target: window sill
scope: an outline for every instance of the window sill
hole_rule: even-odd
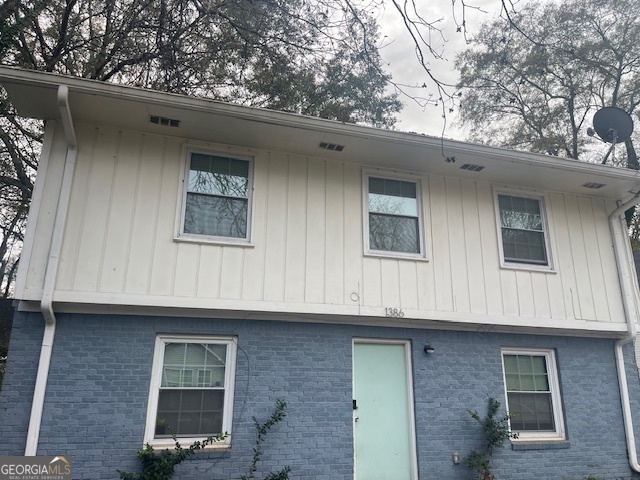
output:
[[[167,439],[156,439],[146,442],[143,446],[143,450],[148,443],[156,450],[174,449],[176,445],[176,441],[171,438]],[[197,451],[208,451],[227,450],[231,448],[231,443],[227,440],[210,444]],[[177,440],[180,444],[182,448],[187,448],[192,445],[196,441],[201,441],[205,438],[177,438]]]
[[[537,265],[513,263],[501,262],[501,268],[505,269],[514,270],[545,273],[553,274],[557,274],[557,270],[550,266],[537,266]]]
[[[231,246],[247,248],[255,248],[254,244],[245,239],[241,239],[235,240],[218,237],[196,236],[177,236],[172,240],[179,243],[181,242],[199,244],[208,245]]]
[[[419,254],[404,254],[397,252],[370,251],[369,251],[364,253],[364,257],[379,258],[397,260],[411,260],[418,261],[427,262],[430,260],[423,255]]]
[[[520,441],[516,440],[512,442],[512,450],[516,451],[537,450],[547,450],[570,449],[570,442],[567,440],[528,440]]]

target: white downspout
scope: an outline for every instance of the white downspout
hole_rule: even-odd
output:
[[[56,319],[53,307],[53,295],[58,270],[59,260],[66,221],[72,183],[77,155],[77,142],[68,100],[69,94],[68,86],[60,85],[57,94],[57,101],[67,142],[67,152],[49,252],[46,268],[40,309],[45,321],[45,328],[42,342],[31,412],[25,450],[25,456],[35,456],[37,452],[46,388],[53,345],[56,329]]]
[[[628,335],[616,342],[614,347],[619,385],[629,461],[631,468],[636,472],[640,472],[630,404],[627,380],[624,363],[623,347],[628,343],[634,341],[637,335],[637,316],[638,312],[636,300],[635,283],[632,277],[625,229],[622,224],[621,214],[628,209],[640,203],[640,191],[630,200],[621,205],[612,212],[609,217],[610,228],[613,236],[613,244],[622,294],[623,303]]]

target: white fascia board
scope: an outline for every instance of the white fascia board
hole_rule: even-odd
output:
[[[371,137],[393,142],[438,148],[444,146],[448,153],[464,153],[488,157],[501,158],[518,163],[525,161],[535,164],[575,171],[598,172],[603,175],[615,178],[627,178],[634,175],[619,168],[604,165],[587,163],[582,161],[496,147],[416,134],[346,123],[293,113],[275,111],[262,108],[236,105],[219,101],[157,91],[130,86],[126,86],[74,77],[6,67],[0,67],[0,83],[18,83],[53,88],[63,83],[73,91],[126,99],[131,101],[165,105],[186,110],[198,110],[265,123],[353,136],[365,139]]]
[[[11,93],[12,85],[49,90],[54,97],[57,85],[66,84],[72,93],[117,99],[129,102],[202,113],[280,127],[352,138],[361,142],[373,140],[387,144],[423,149],[427,152],[444,151],[449,156],[463,155],[489,161],[509,162],[514,168],[526,170],[531,167],[543,168],[551,178],[555,172],[570,172],[579,174],[596,175],[605,182],[632,182],[633,188],[640,189],[640,177],[638,172],[606,165],[594,164],[572,159],[539,154],[416,134],[345,123],[297,114],[231,104],[218,101],[150,90],[55,74],[24,70],[11,67],[0,67],[0,81]],[[42,118],[49,114],[46,102],[34,102],[32,97],[28,114]],[[585,195],[597,195],[598,191],[584,191]]]

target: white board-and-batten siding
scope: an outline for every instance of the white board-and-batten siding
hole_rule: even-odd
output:
[[[275,151],[254,150],[189,142],[179,138],[79,124],[77,130],[79,150],[54,297],[54,301],[65,302],[304,313],[385,316],[385,308],[402,309],[406,318],[453,320],[463,317],[479,323],[515,323],[521,317],[562,321],[625,322],[606,213],[613,208],[601,199],[544,191],[554,272],[500,268],[494,189],[504,187],[481,181],[403,172],[420,181],[426,259],[411,259],[365,255],[363,232],[363,170],[383,177],[386,173],[366,168],[366,159],[306,157]],[[186,148],[191,147],[252,157],[254,181],[250,246],[176,241]],[[51,147],[46,181],[40,181],[43,199],[29,256],[29,264],[19,284],[21,299],[38,300],[41,293],[52,221],[48,212],[55,205],[66,145],[59,127]]]

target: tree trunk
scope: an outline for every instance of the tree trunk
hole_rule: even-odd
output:
[[[627,168],[636,170],[640,170],[640,165],[638,161],[637,155],[631,139],[625,140],[625,145],[627,153]],[[632,207],[625,212],[625,217],[628,227],[631,226],[633,219],[635,211],[635,207]]]

